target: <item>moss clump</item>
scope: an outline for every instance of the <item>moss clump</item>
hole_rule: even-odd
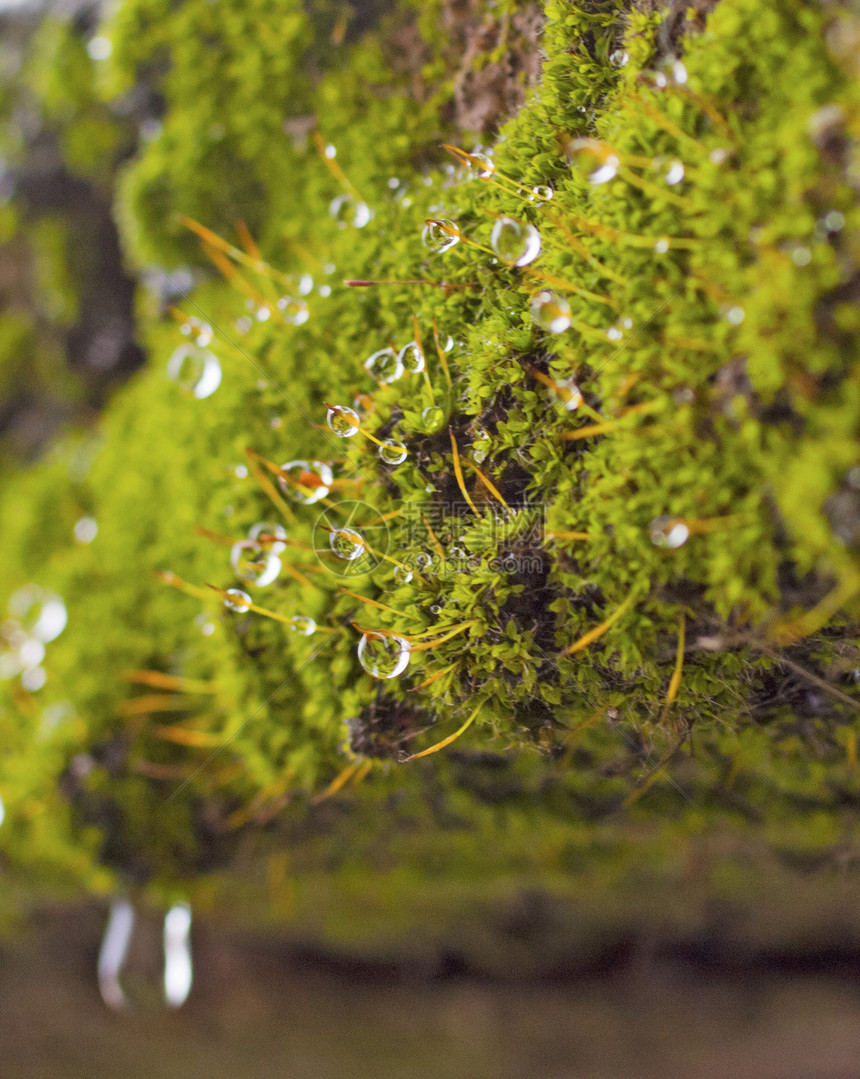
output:
[[[209,319],[224,381],[210,398],[185,400],[163,370],[183,338],[168,305],[142,288],[138,307],[151,367],[114,401],[85,474],[69,490],[68,461],[80,461],[81,447],[10,487],[3,508],[11,585],[34,578],[64,594],[71,626],[49,649],[44,689],[8,692],[4,841],[15,859],[63,860],[64,829],[34,830],[32,806],[70,804],[104,861],[136,880],[182,881],[232,855],[237,834],[277,820],[275,839],[346,875],[395,865],[466,878],[493,847],[492,869],[550,882],[589,864],[595,889],[630,876],[634,848],[648,849],[655,875],[675,879],[701,834],[826,862],[856,842],[857,505],[857,323],[852,290],[858,270],[855,139],[860,99],[844,43],[858,28],[844,11],[725,0],[689,32],[618,4],[547,3],[542,83],[493,143],[493,168],[467,155],[446,159],[437,142],[462,140],[445,114],[456,67],[433,34],[450,14],[444,4],[422,10],[422,69],[381,63],[411,24],[403,12],[374,36],[345,45],[339,70],[308,77],[315,21],[267,0],[235,10],[189,1],[167,20],[153,3],[127,0],[114,16],[111,94],[144,84],[165,100],[159,133],[126,168],[119,205],[129,251],[142,262],[193,263],[194,291],[174,301],[180,320]],[[228,549],[260,521],[280,521],[287,533],[277,582],[255,590],[232,575]],[[380,683],[361,670],[355,648],[363,631],[406,638],[411,660],[400,677]],[[368,355],[418,340],[426,370],[375,382],[361,365]],[[72,549],[45,524],[85,506],[99,524],[94,545]],[[334,810],[336,792],[360,780],[361,822],[386,834],[383,851]],[[365,435],[339,439],[324,426],[329,404],[354,407]],[[352,562],[331,555],[335,527],[358,528],[368,548]],[[227,612],[205,585],[248,588],[259,611]],[[467,727],[448,761],[400,762]],[[421,243],[427,219],[440,237],[458,241],[441,254]],[[283,624],[296,614],[314,619],[320,630],[308,638]],[[405,461],[388,464],[377,451],[385,439],[404,445]],[[518,257],[529,228],[541,239],[539,258]],[[68,720],[51,727],[44,714],[62,705]],[[512,20],[523,7],[508,4],[494,18]],[[386,282],[348,288],[344,278]]]

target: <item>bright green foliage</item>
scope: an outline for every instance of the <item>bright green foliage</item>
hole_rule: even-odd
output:
[[[860,93],[842,44],[858,27],[849,15],[802,4],[721,0],[702,29],[675,43],[683,69],[661,47],[661,19],[607,3],[548,2],[543,84],[494,144],[495,184],[443,156],[437,142],[458,138],[443,119],[452,61],[433,40],[443,12],[423,9],[425,100],[409,95],[409,70],[388,64],[389,34],[344,46],[339,68],[312,81],[301,62],[320,45],[299,6],[264,0],[238,5],[125,0],[111,23],[114,94],[145,82],[166,98],[161,131],[126,168],[119,206],[129,252],[142,263],[204,260],[181,212],[241,247],[244,220],[266,262],[233,259],[228,282],[207,275],[178,308],[212,323],[224,381],[206,400],[187,400],[164,375],[168,357],[184,340],[175,321],[143,290],[139,308],[152,364],[112,405],[87,470],[59,459],[11,486],[2,510],[12,587],[32,578],[63,593],[71,615],[67,632],[48,648],[48,683],[36,695],[10,688],[0,786],[8,816],[3,835],[13,858],[69,864],[72,855],[33,807],[71,800],[78,822],[99,831],[103,860],[130,877],[183,881],[225,856],[241,827],[276,819],[310,866],[339,864],[345,876],[391,861],[463,877],[486,855],[491,872],[533,873],[551,882],[583,867],[599,887],[630,876],[631,849],[648,850],[656,876],[678,876],[696,836],[734,834],[794,857],[821,858],[857,844],[856,635],[858,573],[857,169]],[[256,590],[231,576],[228,548],[258,520],[281,521],[289,534],[278,582]],[[271,462],[332,461],[331,503],[267,497],[275,478],[245,448]],[[382,684],[359,667],[357,626],[405,635],[416,646],[401,677]],[[317,635],[291,634],[283,623],[165,587],[154,569],[199,586],[246,587],[259,608],[316,619]],[[543,241],[539,258],[523,268],[503,266],[488,248],[495,217],[532,223]],[[417,323],[428,370],[377,387],[361,365],[375,350],[408,344]],[[324,427],[328,404],[355,406],[367,433],[406,444],[405,463],[385,466],[370,438],[338,439]],[[361,777],[359,824],[314,815],[307,803],[335,780]],[[121,673],[143,669],[208,683],[142,706]],[[337,521],[368,532],[368,566],[338,563],[325,531]],[[536,326],[529,303],[546,286],[569,303],[572,327],[557,335]],[[312,112],[324,144],[336,146],[340,181],[307,136],[285,136],[282,122]],[[463,239],[443,254],[421,245],[425,219],[452,219]],[[343,193],[373,213],[363,227],[338,226],[328,204]],[[475,715],[450,757],[402,763]],[[682,520],[690,538],[669,550],[652,542],[652,522],[663,516]],[[72,549],[69,523],[86,511],[99,521],[95,542]],[[669,700],[680,625],[687,638],[678,699]],[[58,771],[86,751],[88,773],[57,788]],[[275,303],[286,292],[310,317],[293,326]],[[577,410],[551,385],[570,378],[584,397]],[[47,709],[65,701],[67,721],[42,734]],[[444,283],[343,286],[343,278]],[[402,585],[378,549],[414,572]],[[424,409],[440,405],[445,422],[427,432]],[[366,836],[389,820],[385,852]],[[396,792],[405,798],[401,819],[385,808]],[[310,811],[324,838],[302,829]],[[508,513],[469,462],[502,494]],[[551,200],[528,194],[548,184]]]

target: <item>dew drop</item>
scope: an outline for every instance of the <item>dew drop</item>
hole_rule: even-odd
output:
[[[653,167],[659,174],[668,186],[675,186],[681,182],[685,176],[685,167],[682,161],[678,159],[668,159],[660,157],[654,159],[653,163]]]
[[[339,558],[349,561],[353,561],[361,557],[367,549],[365,540],[357,530],[348,527],[340,529],[333,529],[329,535],[329,542],[332,552]]]
[[[209,323],[194,316],[189,316],[180,328],[181,333],[186,336],[190,337],[193,343],[198,346],[204,348],[210,344],[213,338],[213,331],[212,327]]]
[[[555,334],[560,334],[569,328],[571,324],[571,307],[565,298],[555,291],[544,289],[537,293],[532,299],[530,308],[533,319],[539,327]]]
[[[396,466],[402,463],[406,458],[408,454],[406,446],[397,440],[389,439],[383,442],[379,447],[379,457],[387,464]]]
[[[269,320],[271,316],[271,311],[268,306],[262,305],[256,309],[256,317],[258,322],[265,322]]]
[[[280,558],[255,540],[240,540],[232,546],[230,556],[231,566],[238,577],[242,580],[260,587],[268,586],[276,580],[282,568]]]
[[[10,598],[8,604],[9,613],[15,617],[20,624],[16,629],[30,635],[43,643],[48,643],[58,637],[67,625],[67,609],[61,597],[34,584],[28,584],[17,590]]]
[[[292,460],[281,466],[282,475],[277,479],[281,489],[290,499],[305,505],[314,504],[327,496],[333,482],[333,476],[330,466],[323,461]]]
[[[565,411],[575,411],[579,408],[583,401],[582,393],[571,377],[556,384],[555,390]]]
[[[710,151],[709,156],[709,160],[716,165],[721,165],[729,158],[729,152],[726,148],[718,147]]]
[[[399,379],[404,373],[403,365],[398,355],[389,347],[375,352],[364,361],[364,368],[373,379],[380,383],[389,384]]]
[[[372,214],[367,204],[348,194],[342,194],[333,199],[329,206],[329,214],[337,223],[340,228],[354,227],[359,229],[365,227],[371,219]]]
[[[547,202],[552,200],[554,196],[554,193],[552,188],[546,185],[537,185],[532,188],[532,193],[538,200]]]
[[[98,526],[95,518],[88,516],[80,518],[75,524],[73,530],[74,537],[77,542],[83,544],[89,544],[95,539],[98,533]]]
[[[837,210],[831,210],[823,217],[823,224],[826,230],[832,233],[838,232],[845,226],[845,217],[843,213]]]
[[[677,58],[671,57],[666,59],[663,65],[663,69],[669,80],[678,86],[686,85],[688,78],[688,72],[683,62]]]
[[[567,152],[573,166],[586,177],[592,185],[601,185],[615,179],[620,165],[620,159],[612,149],[597,140],[588,138],[573,139],[568,145]]]
[[[494,174],[496,170],[495,164],[489,156],[483,153],[477,152],[470,155],[469,165],[476,171],[477,178],[484,180],[490,179]]]
[[[415,565],[419,570],[427,570],[432,566],[433,560],[432,556],[426,552],[419,552],[415,557]]]
[[[300,277],[297,286],[297,291],[300,297],[308,295],[313,291],[314,285],[314,280],[310,273],[303,273]]]
[[[21,684],[24,689],[29,692],[38,692],[45,684],[47,680],[47,673],[43,667],[37,665],[24,670],[21,675]]]
[[[466,560],[467,556],[467,552],[462,546],[455,544],[448,547],[448,555],[450,559],[458,561]]]
[[[294,326],[300,326],[307,322],[310,316],[308,305],[303,299],[298,299],[287,296],[283,296],[277,301],[276,305],[286,322]]]
[[[668,549],[676,549],[683,545],[688,539],[690,534],[689,529],[685,522],[678,518],[664,515],[656,518],[649,523],[649,534],[651,542],[658,547]]]
[[[251,609],[252,601],[251,596],[247,593],[239,589],[231,588],[226,591],[224,598],[224,605],[227,609],[236,613],[244,613]]]
[[[520,222],[507,216],[496,219],[491,233],[490,242],[493,251],[506,265],[520,267],[530,264],[537,258],[541,249],[541,241],[539,233],[533,225]]]
[[[809,247],[802,245],[798,245],[793,248],[791,254],[792,260],[795,265],[800,268],[808,266],[812,260],[812,253]]]
[[[404,585],[410,583],[413,578],[413,572],[407,565],[398,565],[394,567],[393,576],[394,582],[399,585]]]
[[[445,421],[445,414],[443,409],[437,405],[432,405],[425,408],[421,414],[422,424],[422,428],[425,433],[434,433],[441,429]]]
[[[458,243],[460,238],[456,225],[448,219],[430,219],[425,224],[422,231],[422,239],[424,246],[434,253],[442,253],[450,249]]]
[[[664,254],[668,252],[670,248],[670,243],[669,239],[665,237],[661,237],[656,240],[654,246],[655,253]]]
[[[727,307],[723,310],[723,314],[727,322],[733,326],[738,326],[745,320],[745,312],[742,306],[738,305],[732,305]]]
[[[358,645],[357,654],[359,662],[364,670],[373,677],[379,679],[391,679],[402,673],[408,665],[410,658],[410,644],[402,638],[369,632],[363,635]]]
[[[188,344],[179,346],[169,358],[167,370],[168,375],[187,396],[197,399],[204,399],[212,395],[221,383],[222,373],[220,363],[213,352]]]
[[[316,631],[317,625],[314,619],[308,616],[302,615],[296,615],[291,617],[287,625],[289,630],[302,636],[310,636]]]
[[[625,49],[620,48],[614,50],[609,55],[609,61],[611,65],[619,69],[627,65],[630,59],[629,54]]]
[[[339,405],[329,406],[327,413],[327,423],[330,430],[338,436],[347,438],[355,435],[360,430],[358,414],[352,409],[347,406]]]
[[[252,526],[248,534],[248,539],[259,543],[271,553],[277,555],[281,553],[286,547],[287,533],[283,526],[277,523],[272,523],[261,521]]]
[[[481,429],[476,434],[470,448],[470,454],[473,461],[478,464],[483,463],[487,458],[489,454],[491,443],[491,438],[489,434],[486,430]]]
[[[425,367],[425,358],[424,353],[420,346],[416,341],[412,341],[403,347],[398,354],[398,360],[405,371],[411,373],[420,373],[424,371]]]

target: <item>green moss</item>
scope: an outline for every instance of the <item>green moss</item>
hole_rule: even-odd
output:
[[[118,208],[131,257],[143,263],[203,262],[197,240],[177,217],[183,212],[239,244],[234,223],[244,220],[277,275],[238,266],[231,284],[198,269],[198,287],[177,306],[212,322],[224,380],[212,398],[188,401],[165,376],[166,360],[184,338],[154,297],[140,294],[141,325],[152,363],[112,404],[85,475],[65,473],[81,445],[8,488],[3,511],[10,587],[34,578],[66,596],[70,629],[48,648],[46,687],[33,695],[10,686],[0,787],[8,810],[3,836],[13,859],[80,864],[67,810],[44,833],[27,807],[61,805],[57,778],[75,754],[90,753],[86,775],[59,784],[94,852],[130,878],[182,882],[234,853],[233,837],[271,820],[310,878],[322,867],[348,881],[400,866],[388,898],[395,907],[431,871],[452,885],[477,873],[553,882],[582,872],[596,893],[635,876],[636,851],[646,851],[655,877],[681,878],[689,849],[719,835],[796,858],[827,857],[856,841],[857,764],[851,673],[857,666],[856,440],[860,408],[856,384],[857,323],[843,315],[857,268],[858,213],[848,138],[860,122],[857,83],[834,52],[833,15],[804,5],[725,0],[681,43],[688,82],[665,82],[659,15],[625,14],[620,4],[547,3],[543,83],[494,144],[497,187],[451,165],[436,144],[454,137],[444,107],[453,65],[442,41],[429,40],[419,73],[388,62],[403,14],[374,36],[344,46],[338,69],[310,78],[302,65],[320,44],[298,6],[183,4],[167,18],[160,3],[125,0],[107,30],[114,42],[110,94],[144,84],[166,99],[160,131],[125,168]],[[387,554],[417,571],[409,583],[395,584],[391,561],[345,578],[312,506],[269,501],[244,452],[248,445],[269,461],[336,459],[335,507],[360,498],[353,525],[384,517]],[[153,570],[224,588],[236,585],[220,535],[236,540],[280,513],[291,543],[281,557],[298,571],[253,594],[260,607],[313,617],[323,630],[307,639],[270,620],[164,587]],[[355,623],[440,643],[414,653],[405,675],[381,688],[357,664]],[[283,123],[310,115],[338,164],[374,215],[365,228],[340,227],[328,211],[340,182],[308,139],[285,137]],[[399,468],[383,465],[371,440],[337,440],[324,429],[326,406],[358,398],[370,433],[403,441],[410,453]],[[417,320],[429,371],[376,388],[361,366],[372,351],[412,339]],[[500,265],[486,247],[499,214],[533,224],[543,238],[540,260],[520,269]],[[140,668],[210,683],[211,692],[188,691],[165,714],[121,677]],[[573,327],[556,336],[535,325],[529,302],[547,284],[567,297]],[[448,424],[464,461],[486,431],[489,449],[478,467],[512,507],[510,516],[467,464],[468,505],[456,476]],[[587,136],[621,162],[615,179],[594,184],[573,141]],[[467,239],[440,255],[420,243],[425,218],[452,218]],[[299,300],[301,274],[313,276],[306,323],[287,325],[274,302],[285,290]],[[650,524],[663,515],[685,519],[692,535],[674,550],[652,543]],[[403,764],[402,757],[452,733],[475,717],[450,756]],[[355,796],[308,807],[334,780],[367,772]],[[580,386],[584,404],[570,411],[535,373]],[[84,510],[99,521],[93,546],[72,545],[70,527]],[[343,287],[343,278],[443,281],[446,286]],[[668,702],[680,624],[687,640],[678,700]],[[435,401],[446,413],[441,431],[426,432],[421,412]],[[29,742],[59,703],[69,721]],[[428,39],[443,12],[428,6],[419,23]],[[433,345],[433,321],[454,346],[442,359]],[[621,616],[580,650],[575,643],[622,610]],[[552,201],[522,198],[534,185],[551,185]],[[663,170],[678,161],[685,176],[670,186]],[[620,70],[608,58],[619,47],[631,58]],[[600,421],[603,433],[568,437]],[[819,130],[835,105],[835,131]]]

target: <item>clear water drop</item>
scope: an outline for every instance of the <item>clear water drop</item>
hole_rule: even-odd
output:
[[[523,223],[508,217],[500,217],[495,222],[491,233],[490,242],[491,247],[500,260],[510,266],[522,267],[531,263],[539,256],[541,248],[541,238],[536,228],[532,224]]]
[[[207,322],[195,316],[189,316],[180,328],[180,332],[185,336],[189,337],[195,345],[205,348],[212,342],[213,336],[213,330],[211,325]]]
[[[433,556],[426,552],[419,552],[415,557],[415,565],[420,570],[427,570],[433,565]]]
[[[403,365],[397,353],[391,348],[385,348],[375,352],[365,360],[363,365],[368,374],[378,383],[389,384],[399,379],[404,373]]]
[[[546,202],[551,201],[554,196],[554,192],[552,188],[546,185],[537,185],[532,188],[532,193],[536,199]]]
[[[612,51],[609,55],[609,61],[611,65],[619,69],[627,65],[630,59],[629,54],[624,48],[619,48]]]
[[[620,159],[612,149],[597,140],[588,138],[573,139],[568,146],[567,152],[573,166],[586,177],[591,184],[597,186],[611,181],[616,177],[620,166]]]
[[[329,542],[332,552],[339,558],[349,561],[357,560],[368,550],[365,540],[357,530],[346,527],[339,529],[333,529],[329,534]]]
[[[406,458],[408,454],[406,446],[397,440],[387,439],[380,445],[378,450],[380,458],[387,464],[395,466],[401,464]]]
[[[251,609],[252,601],[251,596],[247,593],[239,589],[233,588],[226,590],[223,604],[227,609],[236,613],[244,613]]]
[[[439,405],[430,405],[421,412],[422,428],[425,433],[434,433],[440,430],[444,426],[445,420],[445,412]]]
[[[58,637],[66,627],[68,618],[66,607],[61,597],[34,584],[28,584],[17,590],[8,600],[8,611],[21,624],[16,628],[44,643],[48,643]]]
[[[649,525],[649,534],[651,542],[658,547],[666,549],[676,549],[683,545],[690,536],[689,526],[681,519],[665,515],[653,519]]]
[[[277,523],[262,521],[252,526],[248,534],[248,540],[256,541],[268,549],[270,553],[278,555],[286,548],[287,533],[283,526]]]
[[[394,582],[399,585],[404,585],[410,583],[413,578],[413,572],[407,565],[398,565],[394,567],[393,576]]]
[[[90,516],[83,516],[75,524],[73,528],[73,534],[76,541],[81,544],[89,544],[95,539],[98,533],[98,525],[96,519]]]
[[[424,246],[434,253],[442,253],[452,248],[459,242],[460,238],[456,225],[448,219],[431,219],[426,221],[422,231],[422,239]]]
[[[248,539],[239,541],[232,546],[230,558],[231,565],[237,576],[242,580],[260,587],[268,586],[276,580],[282,569],[280,558],[255,540]]]
[[[283,464],[280,470],[282,474],[277,480],[282,491],[292,500],[305,505],[314,504],[328,495],[333,481],[333,475],[330,466],[324,462],[297,459]]]
[[[484,180],[490,179],[494,174],[496,170],[495,164],[489,156],[483,153],[477,152],[471,154],[469,164],[476,172],[478,178]]]
[[[372,213],[366,203],[348,194],[342,194],[333,199],[329,206],[329,214],[337,223],[340,228],[354,227],[359,229],[366,226],[372,218]]]
[[[424,371],[425,367],[425,355],[420,345],[415,341],[411,341],[401,349],[398,355],[398,359],[405,371],[411,373],[420,373]]]
[[[583,402],[583,397],[580,390],[573,380],[573,378],[569,378],[556,383],[555,391],[559,398],[563,408],[567,411],[575,411],[580,407]]]
[[[460,544],[452,544],[448,549],[448,555],[451,560],[460,561],[467,559],[467,552]]]
[[[685,167],[682,161],[676,158],[668,158],[658,157],[653,160],[652,165],[654,169],[662,178],[668,186],[675,186],[681,182],[685,176]]]
[[[351,437],[358,433],[360,426],[358,414],[351,408],[341,405],[329,406],[327,413],[327,423],[330,430],[335,434],[341,437]]]
[[[655,252],[659,254],[664,254],[668,252],[670,248],[670,240],[666,237],[660,237],[655,241],[654,248]]]
[[[410,661],[410,644],[400,637],[367,632],[362,637],[358,645],[357,654],[359,662],[364,670],[373,677],[379,679],[390,679],[396,677],[404,671]]]
[[[301,636],[310,636],[316,631],[317,625],[314,619],[309,616],[301,615],[296,615],[291,617],[287,625],[289,630]]]
[[[300,277],[297,286],[297,291],[300,297],[308,295],[313,291],[314,285],[314,280],[311,274],[307,273],[303,273]]]
[[[256,317],[258,322],[265,322],[269,320],[271,316],[271,311],[269,307],[261,304],[256,311]]]
[[[482,429],[476,433],[470,448],[470,454],[473,461],[477,464],[483,463],[487,458],[489,454],[491,445],[491,437],[486,430]]]
[[[220,362],[212,352],[187,343],[178,347],[169,358],[167,370],[168,375],[187,396],[197,399],[204,399],[212,395],[221,383],[222,373]]]
[[[569,328],[571,324],[571,307],[567,300],[561,295],[553,290],[543,289],[532,298],[530,309],[533,319],[538,326],[554,334],[560,334]]]
[[[307,304],[303,299],[284,296],[277,300],[276,306],[281,313],[284,320],[291,325],[296,326],[300,326],[307,322],[310,316],[310,312]]]

